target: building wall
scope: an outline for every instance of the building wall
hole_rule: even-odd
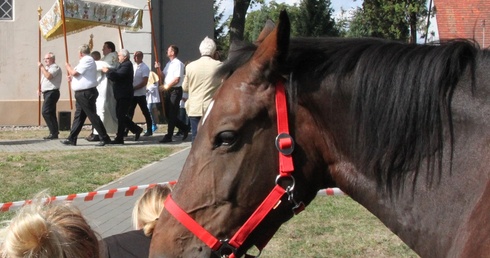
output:
[[[443,0],[434,0],[434,3],[437,10],[437,21],[440,39],[442,40],[446,39],[461,38],[473,39],[479,43],[481,47],[486,47],[490,46],[490,20],[490,1],[486,0],[467,0],[463,1]]]
[[[60,38],[48,41],[43,38],[39,41],[38,16],[38,7],[42,8],[42,14],[48,11],[56,0],[44,0],[34,1],[14,0],[14,21],[0,21],[0,114],[0,125],[38,125],[39,119],[39,99],[37,92],[39,81],[39,70],[36,63],[49,51],[56,53],[56,62],[63,70],[63,79],[61,89],[61,97],[58,103],[58,111],[71,111],[73,117],[75,106],[74,97],[70,105],[70,96],[67,83],[65,66],[66,62],[64,40]],[[181,61],[194,60],[199,57],[198,47],[204,36],[213,36],[214,25],[213,18],[213,2],[209,0],[192,1],[172,0],[160,1],[152,0],[154,25],[157,45],[161,62],[166,62],[166,49],[169,44],[177,44],[181,49]],[[99,26],[79,33],[67,36],[67,50],[69,63],[74,67],[78,62],[78,48],[81,44],[89,43],[91,33],[93,37],[94,50],[101,52],[102,46],[105,41],[112,41],[116,44],[116,48],[120,50],[121,44],[133,54],[137,49],[145,53],[144,62],[152,68],[154,59],[147,0],[124,0],[125,3],[144,9],[143,29],[137,32],[121,31],[122,43],[117,29]],[[135,120],[139,122],[145,121],[137,108]],[[90,0],[96,2],[104,2],[104,0]],[[41,125],[45,124],[41,116]],[[39,58],[39,48],[41,54]]]
[[[158,1],[161,5],[160,13],[164,16],[160,16],[161,30],[163,32],[161,55],[160,59],[164,62],[169,61],[165,57],[168,46],[172,44],[179,46],[179,54],[178,58],[183,62],[192,61],[200,57],[199,49],[199,45],[206,36],[214,38],[214,27],[213,4],[213,0],[186,1],[180,0],[166,0],[164,1]]]

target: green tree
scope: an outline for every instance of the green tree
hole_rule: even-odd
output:
[[[216,40],[224,35],[225,25],[223,22],[224,15],[224,11],[220,11],[221,3],[222,5],[223,0],[213,0],[214,21],[214,39]]]
[[[371,31],[369,26],[368,26],[364,15],[363,14],[363,9],[358,7],[350,13],[349,17],[344,17],[345,13],[343,11],[341,17],[337,23],[340,31],[340,35],[344,37],[367,37],[371,35]]]
[[[332,16],[333,10],[331,7],[331,0],[302,0],[299,6],[299,15],[302,19],[297,19],[298,25],[297,23],[298,34],[301,36],[313,37],[324,36],[339,36],[339,31]]]
[[[217,51],[219,51],[221,56],[222,56],[224,52],[227,52],[229,48],[228,33],[226,33],[226,19],[224,16],[224,11],[220,11],[221,3],[222,5],[223,0],[214,0],[213,2],[214,16],[214,38],[217,45]]]
[[[417,34],[417,30],[427,14],[426,0],[364,0],[363,5],[363,18],[369,28],[370,36],[411,42],[416,44]]]
[[[251,42],[255,41],[262,30],[266,21],[269,19],[275,22],[278,20],[280,12],[283,10],[287,11],[290,19],[291,25],[291,36],[296,36],[297,32],[296,27],[299,8],[295,5],[291,6],[284,3],[278,3],[274,1],[270,1],[268,5],[264,4],[262,5],[260,10],[251,11],[247,15],[245,24],[244,39],[246,41]]]
[[[422,37],[425,37],[425,31],[428,25],[426,21],[428,14],[427,4],[427,0],[415,0],[407,2],[407,7],[408,19],[410,31],[410,38],[409,42],[413,43],[417,43],[417,31],[424,31]]]

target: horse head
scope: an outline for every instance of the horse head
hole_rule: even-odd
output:
[[[254,45],[238,45],[230,49],[229,57],[216,74],[224,80],[200,123],[199,131],[173,192],[167,199],[152,239],[149,257],[196,257],[243,256],[253,246],[261,250],[282,224],[311,202],[320,188],[337,186],[376,216],[422,257],[480,257],[490,252],[490,225],[488,221],[490,186],[488,167],[490,106],[488,102],[490,55],[468,40],[457,40],[438,45],[418,45],[378,39],[306,38],[289,39],[290,26],[287,14],[282,12],[276,27],[268,23]]]
[[[292,175],[277,183],[290,186],[290,196],[281,196],[275,206],[237,247],[230,246],[226,241],[231,239],[275,187],[279,169],[279,153],[276,147],[276,138],[278,134],[278,127],[276,123],[276,88],[278,83],[287,84],[288,70],[286,59],[288,54],[290,26],[287,14],[283,12],[276,27],[269,21],[260,35],[252,51],[235,50],[236,57],[230,50],[229,62],[224,64],[217,74],[224,77],[222,85],[217,91],[206,113],[201,119],[197,136],[172,194],[172,199],[179,208],[212,236],[216,238],[236,256],[242,256],[251,246],[263,247],[281,225],[293,216],[293,207],[304,203],[308,204],[314,197],[318,189],[327,185],[328,180],[310,172],[316,169],[326,170],[321,165],[312,163],[320,157],[311,157],[307,160],[303,147],[313,148],[314,126],[307,126],[300,135],[296,135],[296,148],[293,153],[295,169]],[[200,239],[166,210],[162,214],[152,240],[150,257],[206,257],[223,254],[216,254]],[[314,118],[304,110],[292,110],[293,105],[288,105],[290,124],[307,125],[306,120]],[[291,134],[295,138],[296,127],[291,126]],[[240,51],[247,52],[240,56]],[[310,187],[305,187],[307,180]],[[294,183],[294,191],[291,187]]]

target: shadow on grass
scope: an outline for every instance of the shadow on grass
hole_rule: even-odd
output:
[[[30,139],[26,140],[20,140],[4,141],[0,141],[0,145],[21,145],[30,144],[34,144],[42,142],[46,142],[46,140],[40,139]]]

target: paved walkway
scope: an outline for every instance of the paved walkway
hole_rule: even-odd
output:
[[[131,230],[131,215],[134,204],[139,196],[143,193],[144,189],[141,188],[134,191],[133,196],[124,196],[124,194],[114,194],[114,197],[109,199],[102,196],[96,195],[92,201],[85,201],[82,199],[75,199],[74,203],[79,207],[94,229],[103,237]],[[97,189],[97,191],[104,191],[105,190],[173,181],[177,180],[190,149],[190,141],[183,142],[178,138],[174,136],[174,142],[164,145],[184,147],[184,149],[168,157],[148,165],[126,176]],[[0,152],[6,152],[36,151],[57,150],[65,150],[99,148],[107,148],[105,147],[96,147],[94,142],[89,142],[82,138],[78,138],[77,146],[66,146],[62,144],[57,140],[46,141],[37,139],[27,140],[5,141],[0,141]],[[150,137],[141,137],[140,141],[125,141],[125,145],[112,145],[117,148],[138,147],[142,147],[150,145],[159,144],[158,140],[162,138],[164,134],[155,134]]]

